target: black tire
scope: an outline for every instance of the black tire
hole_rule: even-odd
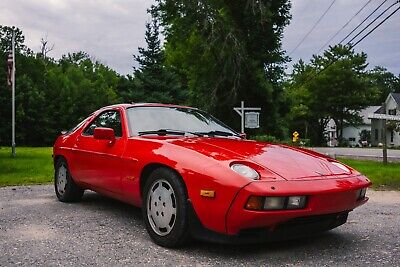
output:
[[[64,202],[75,202],[80,201],[85,190],[76,185],[71,176],[69,170],[67,162],[61,157],[57,162],[55,166],[55,178],[54,180],[55,192],[59,201]]]
[[[157,244],[164,247],[178,247],[184,245],[189,238],[188,202],[186,188],[181,178],[173,171],[167,168],[158,168],[151,173],[146,181],[144,186],[142,211],[146,228],[148,233],[153,241]],[[161,227],[164,222],[168,222],[166,227]],[[159,190],[161,195],[156,195]],[[170,211],[175,209],[175,214]],[[166,190],[170,185],[171,189]],[[172,204],[172,210],[171,208],[169,204]]]

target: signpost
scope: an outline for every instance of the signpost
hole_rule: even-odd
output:
[[[260,113],[254,111],[261,111],[261,108],[247,107],[245,107],[244,102],[245,101],[241,101],[241,107],[235,107],[234,109],[241,117],[241,133],[245,133],[245,128],[249,128],[253,129],[255,128],[259,128],[259,119]]]

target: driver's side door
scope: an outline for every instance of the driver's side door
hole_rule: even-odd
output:
[[[77,172],[82,181],[97,190],[112,195],[121,193],[121,157],[126,144],[126,136],[122,123],[120,110],[107,110],[102,112],[90,123],[86,127],[78,137],[76,142],[77,152],[76,159],[79,165]],[[99,140],[94,137],[94,129],[97,127],[112,128],[115,134],[115,142],[111,142],[108,140]]]

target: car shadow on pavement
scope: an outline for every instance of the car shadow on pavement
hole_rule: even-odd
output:
[[[291,240],[270,242],[249,244],[231,245],[211,243],[200,241],[194,241],[187,247],[183,250],[201,250],[211,255],[223,255],[227,257],[233,257],[239,254],[243,256],[245,254],[250,255],[254,255],[262,253],[272,253],[272,254],[291,251],[294,252],[299,250],[303,251],[309,248],[313,250],[318,247],[321,250],[334,250],[345,247],[351,248],[354,245],[352,240],[356,238],[353,234],[341,234],[339,229],[327,232],[321,233],[313,236]]]
[[[235,257],[239,255],[244,256],[254,256],[260,254],[275,254],[316,249],[328,251],[337,251],[345,247],[350,250],[358,245],[353,241],[360,239],[357,235],[347,231],[343,231],[339,228],[313,236],[299,239],[284,241],[237,245],[233,244],[222,244],[207,242],[196,240],[191,240],[186,246],[174,250],[184,254],[189,254],[196,250],[211,256]],[[133,227],[143,227],[139,230],[145,232],[142,216],[141,209],[101,195],[90,191],[85,192],[82,202],[76,203],[87,209],[100,212],[105,215],[113,217],[123,224],[130,224],[134,223]],[[146,235],[143,236],[150,241],[150,237]],[[159,247],[153,243],[155,248]]]
[[[102,195],[91,191],[86,191],[81,201],[78,203],[86,208],[94,210],[103,211],[108,214],[110,213],[118,215],[122,220],[127,218],[136,220],[142,222],[142,218],[141,209],[131,205],[122,202]]]

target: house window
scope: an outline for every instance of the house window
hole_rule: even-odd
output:
[[[390,139],[391,141],[389,142],[393,143],[394,141],[394,131],[391,131],[391,135]]]
[[[388,112],[389,115],[396,115],[396,109],[389,109]]]
[[[375,129],[375,141],[378,141],[379,139],[379,133],[378,129]]]
[[[352,137],[350,137],[349,140],[351,142],[355,142],[356,140],[356,138]]]

